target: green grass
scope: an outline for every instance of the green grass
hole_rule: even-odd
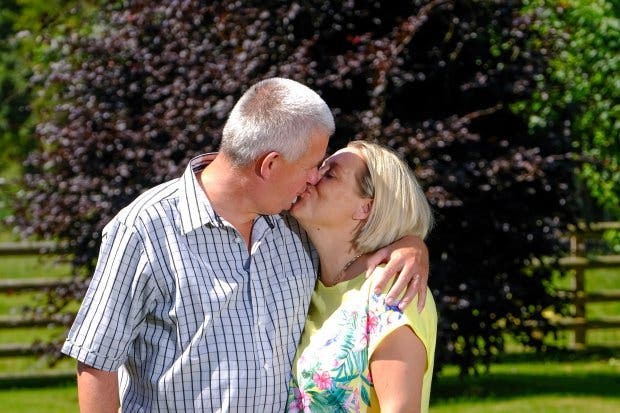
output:
[[[31,278],[54,277],[65,277],[71,274],[71,269],[69,264],[61,261],[58,257],[51,256],[31,257],[7,256],[0,259],[0,278]]]
[[[41,388],[30,388],[12,389],[0,391],[0,405],[3,411],[15,413],[36,413],[40,412],[51,413],[70,413],[79,411],[78,407],[76,385],[66,383],[60,386]]]
[[[618,411],[620,408],[620,403],[603,398],[597,397],[575,397],[571,395],[553,395],[549,396],[533,396],[521,397],[515,400],[501,400],[493,399],[482,401],[458,401],[441,405],[432,406],[430,410],[433,413],[504,413],[508,412],[515,413],[580,413],[609,412]]]
[[[48,359],[45,357],[31,356],[24,356],[22,357],[0,358],[0,371],[2,374],[13,373],[21,374],[57,372],[68,372],[75,371],[76,362],[72,359],[67,358],[63,358],[54,365],[50,365]]]
[[[3,294],[0,303],[0,314],[5,315],[14,315],[21,314],[25,307],[44,298],[44,292],[21,292],[19,293],[15,293]]]
[[[459,378],[456,367],[448,366],[433,385],[431,400],[431,409],[432,413],[455,412],[568,412],[584,413],[620,411],[620,351],[606,350],[602,352],[559,352],[545,355],[529,354],[505,355],[499,363],[492,365],[489,373],[474,377]]]
[[[49,328],[45,327],[39,327],[35,328],[24,328],[0,329],[0,345],[5,344],[27,343],[31,343],[35,341],[40,341],[47,342],[50,340],[56,340],[65,336],[67,329],[64,327],[53,327]]]
[[[447,366],[433,386],[430,412],[435,413],[490,413],[494,412],[537,413],[584,413],[620,411],[620,352],[607,351],[601,352],[560,352],[544,355],[532,354],[506,355],[498,363],[493,365],[488,374],[460,379],[456,366]],[[64,411],[69,412],[77,411],[76,386],[70,382],[59,386],[36,389],[17,388],[0,390],[0,405],[10,407],[12,412]],[[46,401],[55,403],[48,408]]]

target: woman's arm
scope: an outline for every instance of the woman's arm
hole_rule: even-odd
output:
[[[427,366],[427,355],[425,346],[415,333],[407,326],[401,326],[386,336],[373,353],[370,363],[370,369],[381,412],[385,413],[420,412],[421,408],[423,379]]]

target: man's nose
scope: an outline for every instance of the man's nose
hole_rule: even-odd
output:
[[[319,173],[319,169],[316,167],[312,169],[312,170],[309,174],[307,181],[309,183],[312,185],[316,185],[319,181],[321,177],[321,174]]]

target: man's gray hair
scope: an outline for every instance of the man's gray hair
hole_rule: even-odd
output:
[[[246,91],[233,108],[224,127],[220,151],[225,154],[238,166],[246,165],[268,152],[275,151],[283,155],[286,160],[294,161],[300,158],[308,148],[312,136],[317,133],[326,134],[329,138],[334,132],[335,127],[333,116],[327,104],[318,94],[308,87],[290,79],[278,78],[270,78],[256,84]]]

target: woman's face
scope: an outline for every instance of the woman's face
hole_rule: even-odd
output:
[[[290,211],[304,227],[312,225],[349,228],[354,221],[364,219],[368,216],[370,205],[370,199],[362,197],[359,193],[357,178],[365,170],[365,162],[359,151],[354,148],[344,148],[326,159],[319,170],[320,179],[315,186],[309,185],[305,192],[301,194],[298,200],[292,207]]]

